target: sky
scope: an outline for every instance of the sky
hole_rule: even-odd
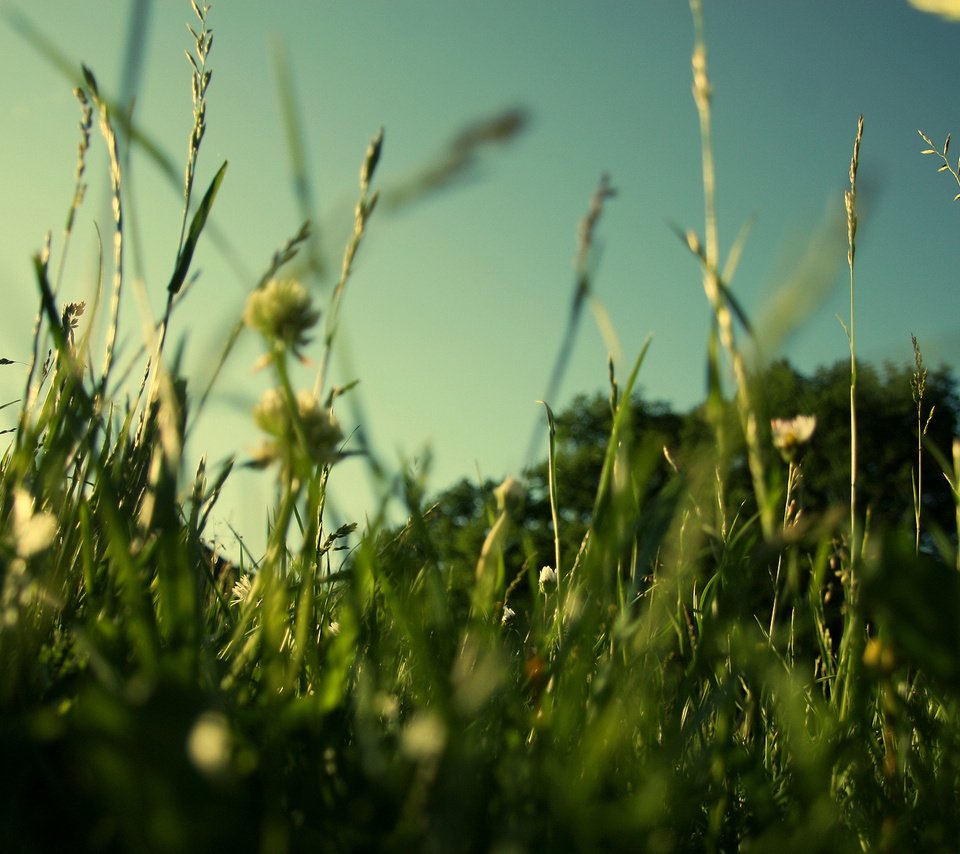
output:
[[[199,385],[272,253],[301,226],[278,79],[289,69],[315,206],[314,221],[332,271],[350,233],[360,165],[369,139],[382,126],[386,137],[375,183],[385,196],[443,158],[446,144],[465,128],[515,108],[529,116],[523,132],[509,142],[485,146],[464,180],[401,208],[375,211],[346,293],[334,382],[357,380],[365,431],[388,465],[431,459],[428,484],[436,492],[462,477],[500,479],[523,469],[530,432],[544,421],[541,399],[569,312],[577,227],[604,172],[616,190],[597,225],[593,288],[617,329],[617,373],[624,378],[648,335],[654,338],[638,382],[644,396],[685,410],[703,399],[708,311],[697,266],[671,227],[704,231],[699,132],[690,88],[693,29],[689,7],[683,0],[556,0],[552,3],[344,0],[266,4],[252,0],[221,0],[212,4],[211,86],[196,182],[202,191],[225,159],[230,164],[210,221],[229,247],[203,240],[194,260],[200,275],[174,321],[172,338],[185,340],[185,372]],[[838,318],[849,319],[843,198],[858,115],[865,116],[860,169],[856,327],[858,356],[873,363],[909,361],[914,333],[930,366],[960,362],[959,187],[922,149],[921,128],[938,144],[960,125],[960,27],[897,0],[705,0],[721,251],[725,258],[744,222],[753,223],[731,288],[761,330],[776,327],[767,317],[785,287],[792,287],[791,335],[765,345],[764,358],[786,356],[803,372],[848,357],[848,343]],[[111,98],[135,93],[135,122],[182,170],[192,119],[187,25],[196,23],[188,0],[146,0],[140,4],[141,75],[131,79],[125,53],[137,0],[40,0],[31,4],[0,0],[0,90],[7,120],[0,141],[0,272],[5,308],[0,314],[0,356],[27,362],[37,299],[30,260],[50,230],[55,265],[63,246],[62,227],[73,190],[79,113],[69,80],[24,35],[23,19],[77,68],[85,63]],[[135,148],[126,167],[128,221],[138,236],[128,266],[122,355],[132,358],[142,338],[138,284],[154,317],[161,313],[182,217],[182,190]],[[245,456],[258,442],[249,411],[271,379],[254,368],[259,342],[248,333],[235,352],[189,444],[190,460]],[[97,276],[97,235],[111,233],[104,148],[97,139],[88,158],[88,195],[70,247],[60,295],[63,300],[89,299]],[[608,346],[591,317],[585,315],[562,387],[549,403],[560,411],[579,393],[606,392]],[[237,471],[222,502],[222,517],[255,545],[261,538],[273,485],[268,473]],[[330,483],[339,516],[358,520],[375,506],[362,460],[338,464]],[[19,396],[25,368],[13,364],[0,379],[4,400]],[[296,383],[311,386],[321,348],[314,342]],[[313,285],[317,307],[326,308],[330,282]]]

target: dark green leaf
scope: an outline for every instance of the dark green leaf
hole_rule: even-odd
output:
[[[194,252],[228,165],[225,161],[211,183],[198,208],[194,215],[186,239],[179,255],[175,269],[167,289],[171,295],[175,295],[181,288],[187,276]]]
[[[95,77],[92,71],[83,63],[81,66],[84,79],[94,98],[99,98],[99,91]]]
[[[722,296],[746,331],[749,335],[753,336],[753,330],[749,320],[744,310],[739,302],[728,287],[722,280],[718,279],[718,283]]]

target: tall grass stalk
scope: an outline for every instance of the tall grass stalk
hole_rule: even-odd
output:
[[[306,152],[307,140],[297,103],[292,71],[287,53],[281,44],[274,45],[274,62],[277,81],[277,93],[282,115],[282,122],[287,144],[293,188],[301,219],[305,222],[315,222],[317,215],[317,205],[314,188],[309,172]],[[314,228],[306,245],[306,266],[310,273],[319,277],[326,271],[326,262],[320,249],[322,236]]]
[[[574,286],[567,320],[543,397],[544,401],[555,404],[572,353],[584,306],[589,302],[594,312],[594,316],[611,358],[620,357],[620,347],[613,325],[603,304],[595,294],[592,283],[593,276],[592,263],[598,225],[608,201],[617,195],[616,190],[610,183],[609,175],[605,173],[600,176],[597,187],[593,194],[587,211],[581,219],[577,228],[576,254],[574,261]],[[541,429],[538,423],[533,429],[524,459],[531,465],[534,460],[542,439]]]
[[[548,454],[547,459],[548,487],[551,519],[554,535],[554,566],[556,577],[556,598],[558,612],[561,608],[563,600],[562,578],[564,570],[562,566],[561,551],[561,535],[558,506],[559,498],[557,482],[556,439],[556,425],[554,413],[548,403],[540,400],[546,411],[548,428]]]
[[[374,210],[379,199],[379,192],[369,189],[381,156],[384,138],[384,132],[382,127],[370,141],[360,171],[360,195],[356,204],[354,214],[354,228],[343,254],[339,278],[332,294],[325,321],[323,341],[323,352],[314,388],[315,394],[320,395],[325,388],[327,375],[339,324],[339,316],[346,287],[352,272],[355,259],[365,234],[368,221]]]
[[[856,181],[864,122],[861,114],[858,122],[849,171],[850,188],[844,194],[847,225],[850,315],[847,331],[850,356],[850,387],[849,391],[850,435],[849,563],[845,588],[847,615],[840,656],[840,714],[842,720],[850,713],[859,672],[859,657],[862,646],[862,624],[858,611],[859,579],[859,566],[864,534],[859,524],[857,497],[858,452],[857,443],[857,385],[855,319],[855,265],[857,228]]]
[[[120,304],[124,278],[124,228],[121,166],[116,134],[108,105],[101,96],[94,74],[84,66],[83,71],[87,89],[87,97],[91,100],[98,112],[101,132],[106,144],[109,160],[112,194],[112,205],[114,221],[113,258],[113,279],[109,314],[99,396],[103,401],[107,394],[119,322]]]
[[[917,458],[912,483],[914,510],[915,538],[915,552],[919,554],[921,531],[921,516],[923,497],[922,469],[923,465],[923,439],[926,434],[934,414],[935,406],[930,408],[925,420],[923,416],[924,397],[926,389],[927,371],[923,363],[923,358],[919,343],[915,336],[911,335],[915,368],[911,378],[911,390],[916,413],[916,448]]]
[[[174,270],[167,288],[165,306],[153,349],[153,376],[147,398],[148,409],[152,404],[164,371],[162,359],[174,303],[184,284],[199,234],[205,225],[207,214],[222,180],[226,164],[220,169],[193,220],[188,231],[197,163],[202,142],[206,132],[207,92],[213,72],[206,66],[213,43],[213,33],[208,24],[209,5],[204,1],[191,0],[191,5],[199,24],[199,32],[188,26],[194,41],[194,52],[184,51],[191,68],[191,87],[193,110],[193,122],[189,136],[183,179],[183,208]],[[166,396],[169,403],[169,392]]]
[[[799,465],[791,460],[788,465],[787,483],[782,522],[782,531],[785,536],[792,521],[796,520],[795,492],[799,484],[801,473]],[[780,596],[781,574],[783,562],[783,553],[782,548],[777,557],[777,562],[774,580],[774,594],[769,625],[767,635],[772,646]]]
[[[738,415],[746,442],[748,462],[764,537],[770,539],[774,533],[773,509],[769,501],[765,468],[761,449],[756,411],[752,404],[746,368],[742,354],[736,344],[732,313],[728,303],[732,297],[720,278],[720,255],[716,205],[716,179],[713,150],[711,109],[712,89],[708,74],[706,44],[701,0],[690,0],[695,30],[695,44],[692,58],[693,94],[700,122],[702,177],[704,200],[705,237],[703,250],[693,232],[687,234],[688,247],[701,259],[704,290],[712,310],[720,341],[729,360],[734,374]],[[722,476],[718,475],[718,502],[722,506],[724,502],[724,488]],[[723,429],[720,420],[716,419],[713,428],[719,432]],[[712,364],[711,375],[719,375],[718,365]],[[719,437],[719,445],[724,446],[722,432]]]

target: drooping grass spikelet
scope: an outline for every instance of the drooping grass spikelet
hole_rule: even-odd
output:
[[[276,88],[287,145],[293,189],[301,218],[311,222],[317,218],[317,204],[313,181],[308,168],[307,141],[302,119],[302,111],[298,108],[293,77],[288,56],[284,46],[278,42],[274,47],[274,64],[277,81]],[[305,264],[310,273],[317,277],[323,276],[327,266],[322,249],[321,236],[318,229],[313,231],[305,247]]]
[[[937,155],[943,163],[937,169],[938,172],[948,172],[959,185],[960,183],[960,159],[958,159],[957,166],[952,166],[948,158],[949,146],[951,139],[951,134],[947,133],[942,149],[938,150],[928,136],[922,131],[918,129],[918,133],[924,141],[930,147],[921,151],[921,155]],[[960,201],[960,193],[954,196],[953,202]]]
[[[511,107],[493,116],[481,120],[464,128],[451,139],[439,156],[431,158],[426,166],[416,172],[413,176],[386,190],[384,194],[384,204],[388,211],[395,211],[413,204],[438,191],[454,185],[475,170],[482,154],[482,149],[492,144],[505,144],[520,135],[529,124],[529,116],[523,108]]]
[[[595,317],[608,348],[608,357],[612,359],[620,349],[613,327],[605,310],[593,293],[590,263],[598,224],[607,201],[617,196],[617,191],[610,183],[609,174],[603,173],[591,198],[587,211],[578,223],[576,235],[576,251],[574,259],[574,287],[567,322],[547,384],[543,399],[548,402],[555,401],[571,355],[584,304],[589,299],[594,309]],[[535,424],[525,455],[526,461],[533,462],[541,439],[540,424]]]

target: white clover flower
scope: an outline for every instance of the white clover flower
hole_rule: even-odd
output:
[[[258,331],[269,343],[287,348],[301,359],[300,350],[310,341],[306,334],[318,321],[320,313],[312,308],[310,295],[302,283],[295,279],[272,279],[248,297],[243,316],[244,324]]]
[[[18,558],[28,558],[46,549],[53,541],[56,531],[56,520],[52,513],[46,512],[34,513],[34,501],[31,495],[25,490],[19,488],[14,491],[12,522],[14,543]]]
[[[317,398],[309,391],[301,391],[297,396],[296,402],[302,435],[295,424],[281,389],[267,389],[253,412],[254,422],[270,437],[255,454],[257,462],[265,466],[276,460],[281,460],[285,466],[299,468],[308,464],[330,465],[340,459],[339,446],[343,439],[343,434],[331,410],[322,406]]]
[[[800,447],[810,441],[816,427],[817,420],[815,415],[798,415],[791,419],[771,419],[772,440],[774,445],[781,453],[786,462],[792,461]]]
[[[516,615],[516,612],[511,608],[507,606],[504,606],[501,621],[501,625],[505,625],[513,619]]]
[[[557,580],[557,575],[555,569],[548,565],[544,565],[541,569],[539,575],[539,584],[541,591],[544,591],[547,586],[556,584]]]
[[[243,573],[233,586],[231,593],[231,604],[235,606],[241,605],[246,601],[250,594],[252,587],[253,580],[251,575]]]

